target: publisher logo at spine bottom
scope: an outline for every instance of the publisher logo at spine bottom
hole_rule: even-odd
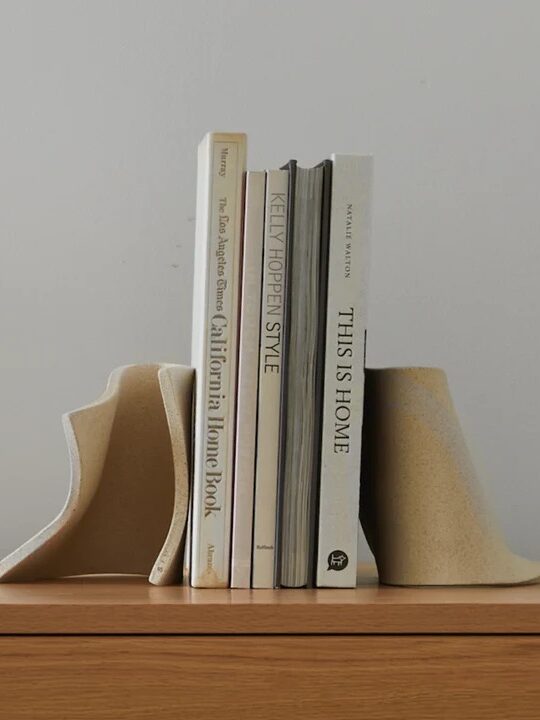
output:
[[[340,550],[333,550],[328,556],[328,565],[327,570],[339,571],[343,570],[347,567],[348,563],[348,556],[344,551]]]

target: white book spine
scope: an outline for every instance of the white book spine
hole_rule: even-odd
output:
[[[363,420],[365,336],[367,321],[367,291],[371,214],[372,161],[370,157],[333,155],[332,180],[326,341],[320,487],[318,550],[316,581],[320,587],[354,587],[356,583],[362,424]]]
[[[275,563],[277,492],[279,465],[280,400],[283,342],[284,295],[287,249],[288,170],[273,170],[266,173],[266,185],[261,322],[259,361],[258,416],[255,500],[253,547],[252,587],[257,588],[272,588],[275,582]]]
[[[225,587],[229,585],[231,520],[233,478],[239,283],[240,276],[243,175],[246,162],[246,137],[241,134],[209,133],[199,146],[198,164],[197,207],[192,343],[192,365],[196,368],[195,420],[191,556],[191,584],[196,587]]]
[[[231,565],[231,588],[251,588],[252,543],[257,425],[257,403],[261,302],[265,191],[265,172],[247,172],[246,183],[240,317],[240,338],[239,342],[235,469]]]

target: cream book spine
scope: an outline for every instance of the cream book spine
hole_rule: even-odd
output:
[[[247,140],[244,134],[208,133],[200,144],[198,155],[197,210],[193,305],[192,364],[196,371],[194,431],[193,488],[191,555],[191,584],[196,587],[228,587],[230,578],[231,514],[234,462],[234,443],[239,290],[240,278],[243,179],[246,163]]]
[[[263,265],[263,278],[259,364],[258,417],[255,487],[255,508],[254,517],[252,583],[252,588],[273,588],[275,583],[275,557],[276,535],[277,493],[279,469],[280,400],[283,342],[284,302],[284,291],[287,245],[288,191],[289,172],[285,170],[271,170],[266,172],[266,186]]]
[[[263,250],[265,189],[265,172],[247,172],[246,179],[240,320],[237,402],[235,467],[231,567],[231,588],[251,588],[252,539],[255,477],[255,461],[257,430],[257,403]]]
[[[323,414],[319,503],[318,548],[316,582],[319,587],[354,587],[356,583],[362,425],[363,416],[365,344],[367,317],[367,292],[371,215],[372,158],[346,155],[333,155],[329,251],[328,294],[326,328]]]

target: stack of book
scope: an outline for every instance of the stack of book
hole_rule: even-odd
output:
[[[196,587],[270,588],[311,586],[352,587],[356,584],[358,519],[363,406],[372,158],[337,154],[313,168],[300,168],[293,159],[282,169],[246,172],[247,142],[244,134],[209,133],[199,145],[192,355],[196,378],[190,549],[188,553],[191,584]]]

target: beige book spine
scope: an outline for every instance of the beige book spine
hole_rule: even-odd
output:
[[[254,501],[256,440],[257,436],[257,401],[262,277],[265,188],[265,172],[248,172],[246,178],[240,319],[240,338],[239,342],[235,470],[231,566],[231,588],[249,588],[251,583],[252,540]]]
[[[253,588],[272,588],[275,583],[275,561],[277,494],[279,467],[279,436],[284,307],[284,288],[287,251],[288,175],[286,170],[267,171],[266,182],[261,330],[259,360],[258,421],[257,445],[252,581]]]
[[[225,587],[229,586],[231,539],[231,514],[234,460],[234,442],[238,329],[238,310],[240,275],[243,186],[247,144],[245,134],[209,133],[199,147],[192,345],[192,365],[196,368],[195,424],[191,559],[191,584],[196,587]]]

